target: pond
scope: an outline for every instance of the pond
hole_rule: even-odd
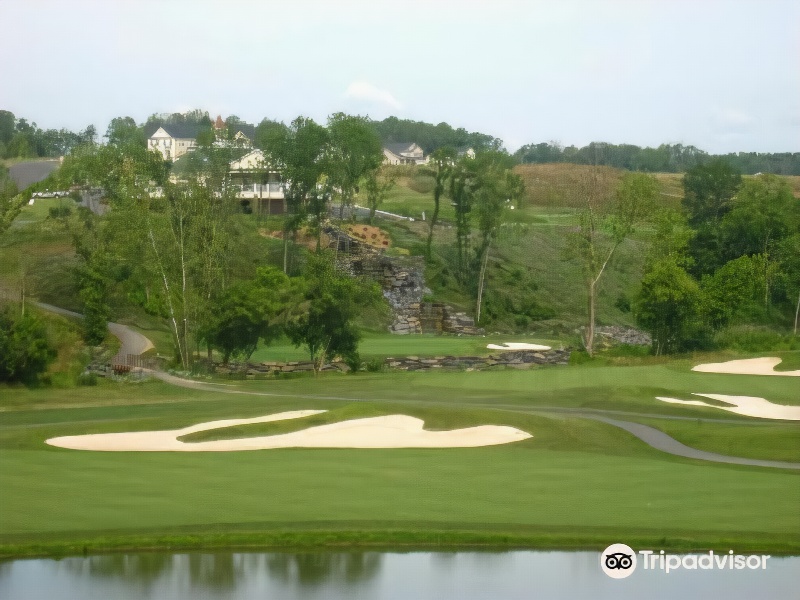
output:
[[[599,552],[512,551],[508,552],[350,552],[262,553],[221,552],[116,554],[59,559],[29,559],[0,562],[0,598],[17,600],[54,599],[158,599],[187,600],[223,598],[240,600],[271,599],[368,599],[373,600],[426,599],[596,599],[626,599],[723,598],[727,600],[795,597],[800,586],[800,557],[769,558],[765,569],[723,570],[646,570],[638,567],[627,579],[611,579],[601,570]]]

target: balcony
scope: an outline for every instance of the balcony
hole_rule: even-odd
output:
[[[257,184],[239,185],[235,186],[236,196],[240,199],[284,199],[283,183],[275,182],[271,182],[264,184]]]

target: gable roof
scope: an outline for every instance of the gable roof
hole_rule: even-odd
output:
[[[178,139],[196,139],[197,135],[205,126],[194,124],[163,124],[156,127],[148,136],[148,138],[152,137],[159,129],[163,129],[167,133],[173,138]]]
[[[245,123],[242,123],[233,129],[235,130],[234,136],[240,132],[252,142],[255,138],[256,126]]]
[[[398,142],[394,143],[387,143],[383,145],[384,148],[397,155],[403,155],[401,154],[412,152],[417,144],[413,142]]]

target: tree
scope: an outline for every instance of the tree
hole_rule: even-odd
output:
[[[31,382],[35,380],[39,373],[43,372],[55,356],[55,351],[49,344],[46,330],[39,320],[29,313],[21,316],[16,316],[9,307],[0,308],[0,382]]]
[[[21,210],[24,203],[24,197],[21,195],[17,195],[17,188],[10,176],[8,170],[4,165],[0,165],[0,234],[2,234],[11,224]]]
[[[283,332],[284,323],[281,317],[286,314],[295,303],[294,291],[295,287],[286,275],[279,270],[269,267],[259,267],[255,279],[238,283],[227,289],[216,304],[212,322],[203,336],[209,345],[222,353],[224,362],[228,363],[231,357],[241,357],[244,361],[248,360],[257,347],[260,340],[264,341],[267,345]]]
[[[732,322],[749,320],[755,317],[759,311],[767,283],[764,276],[763,257],[742,256],[725,264],[710,275],[703,278],[701,283],[704,294],[704,310],[706,322],[714,329],[719,329]]]
[[[12,112],[4,110],[0,110],[0,145],[7,146],[12,139],[15,129],[16,117]],[[0,155],[0,159],[4,156]]]
[[[634,231],[636,226],[650,213],[658,191],[658,185],[654,177],[638,173],[630,173],[625,175],[616,191],[613,201],[608,203],[599,197],[598,190],[602,189],[599,170],[593,169],[579,192],[584,196],[584,206],[579,215],[579,225],[572,237],[571,244],[572,255],[580,259],[583,266],[587,296],[588,321],[583,341],[586,351],[592,356],[595,331],[597,295],[600,281],[617,249]]]
[[[264,118],[255,128],[255,138],[252,143],[256,148],[261,149],[266,155],[270,155],[277,144],[279,144],[286,134],[287,126],[283,123]]]
[[[693,258],[692,271],[696,276],[711,273],[724,263],[722,243],[719,238],[719,227],[723,217],[732,209],[732,200],[741,186],[742,181],[740,173],[731,167],[727,160],[715,159],[698,165],[685,173],[683,180],[684,195],[682,206],[689,224],[696,231],[689,245],[690,254]]]
[[[364,186],[366,193],[367,205],[370,211],[369,216],[369,223],[373,224],[375,214],[378,208],[385,199],[388,193],[395,184],[395,179],[392,175],[387,173],[385,167],[380,167],[367,175]]]
[[[367,284],[337,272],[331,259],[325,252],[310,256],[304,273],[303,292],[305,313],[295,321],[288,324],[286,329],[289,339],[297,346],[303,345],[308,349],[315,373],[319,372],[326,362],[338,356],[352,365],[358,363],[358,344],[360,334],[354,322],[360,308],[378,301],[381,296],[376,284]]]
[[[434,180],[433,196],[434,202],[434,209],[429,224],[429,231],[426,243],[426,256],[429,261],[431,258],[431,249],[434,230],[437,223],[440,210],[440,202],[447,189],[447,184],[451,175],[457,156],[455,149],[447,147],[436,149],[429,157],[428,167],[424,170],[433,176]]]
[[[682,350],[693,330],[700,305],[700,292],[698,284],[688,273],[672,260],[664,259],[653,265],[643,278],[641,287],[634,301],[634,313],[637,323],[652,334],[653,352],[658,355]]]
[[[449,181],[449,194],[454,208],[456,224],[456,240],[457,252],[456,277],[462,285],[467,285],[469,270],[469,252],[471,232],[471,215],[474,189],[477,184],[474,159],[464,156],[453,167]]]
[[[352,205],[352,200],[362,179],[379,168],[383,160],[383,153],[381,141],[366,117],[347,115],[343,113],[335,113],[329,117],[328,128],[330,143],[328,151],[328,177],[332,187],[340,195],[340,220],[344,215],[344,207]]]
[[[127,148],[133,146],[138,146],[144,148],[147,146],[144,130],[137,125],[133,118],[129,117],[117,117],[112,119],[107,129],[105,136],[108,140],[108,144],[122,148]]]
[[[773,175],[763,175],[744,182],[732,203],[729,211],[720,221],[720,237],[723,259],[732,260],[740,256],[757,254],[770,255],[785,237],[800,232],[800,203],[795,199],[789,186],[785,180]]]
[[[479,153],[474,160],[476,168],[476,182],[474,188],[474,203],[480,237],[476,253],[476,260],[478,264],[478,275],[476,295],[476,311],[475,321],[479,322],[481,314],[481,306],[490,247],[501,223],[504,211],[510,202],[516,202],[523,194],[524,188],[521,178],[510,171],[513,165],[510,157],[506,154],[498,152]]]
[[[326,208],[327,191],[317,190],[323,180],[328,164],[326,152],[330,137],[327,130],[312,119],[304,117],[297,117],[288,128],[270,130],[268,154],[281,170],[285,184],[284,194],[289,214],[284,223],[284,273],[288,273],[288,245],[290,236],[294,237],[311,209],[316,222],[318,245],[320,238],[319,226]]]

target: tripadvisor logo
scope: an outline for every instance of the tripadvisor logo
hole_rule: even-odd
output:
[[[604,550],[600,559],[602,570],[610,577],[616,579],[628,578],[635,570],[637,565],[637,560],[636,553],[629,546],[619,543],[611,545]]]
[[[623,579],[631,575],[637,568],[637,554],[640,555],[642,566],[645,570],[660,570],[666,573],[680,569],[689,570],[721,570],[766,569],[769,555],[736,555],[732,549],[726,554],[715,554],[712,550],[706,553],[681,555],[675,554],[667,554],[663,551],[641,550],[638,553],[625,544],[616,543],[611,545],[604,550],[600,558],[601,567],[605,574],[614,579]]]

